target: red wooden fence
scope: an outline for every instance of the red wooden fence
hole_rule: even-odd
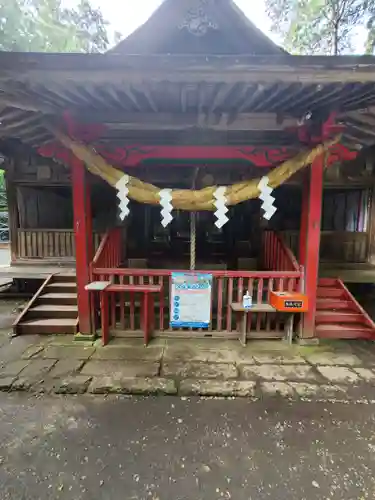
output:
[[[114,268],[118,267],[121,263],[121,228],[119,227],[117,228],[113,228],[107,231],[104,236],[97,250],[93,260],[91,264],[91,270],[96,267]]]
[[[285,291],[300,291],[303,284],[303,272],[292,253],[284,244],[279,236],[272,232],[266,232],[264,237],[263,254],[265,267],[271,270],[263,271],[228,271],[222,270],[202,271],[213,275],[213,282],[211,306],[211,324],[208,331],[190,331],[189,335],[210,335],[237,336],[237,318],[231,307],[231,303],[241,301],[246,289],[252,294],[254,302],[268,303],[270,290]],[[172,270],[137,269],[119,268],[121,261],[121,228],[116,228],[109,231],[105,236],[99,247],[91,266],[92,279],[110,281],[115,284],[149,285],[162,285],[162,291],[155,302],[155,330],[161,333],[171,332],[174,336],[188,334],[169,327],[170,294]],[[111,328],[137,334],[141,332],[141,297],[138,293],[126,294],[120,292],[113,295],[110,306],[110,318]],[[254,313],[248,323],[249,331],[260,337],[283,336],[281,318],[273,313]]]
[[[300,271],[300,267],[293,253],[285,244],[281,236],[273,231],[265,231],[263,237],[263,264],[265,269],[277,271],[291,271],[298,272]]]
[[[237,319],[230,306],[232,302],[242,301],[243,295],[247,289],[253,296],[253,300],[263,304],[268,301],[270,291],[299,290],[302,276],[301,271],[257,271],[253,272],[241,271],[218,271],[203,271],[213,275],[213,283],[211,307],[212,322],[208,332],[197,331],[194,335],[239,335],[235,332]],[[156,321],[155,330],[161,332],[172,332],[169,326],[170,292],[172,270],[133,269],[117,268],[93,268],[93,279],[107,280],[121,284],[157,284],[163,286],[163,291],[155,302],[155,317]],[[126,295],[119,293],[116,298],[111,304],[111,329],[117,328],[129,332],[141,332],[140,308],[141,296],[136,294]],[[281,318],[271,313],[263,314],[255,313],[251,321],[252,329],[256,331],[254,336],[273,336],[282,336]],[[173,333],[178,333],[174,328]]]

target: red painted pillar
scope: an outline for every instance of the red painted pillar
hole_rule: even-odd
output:
[[[88,291],[85,290],[85,286],[90,282],[90,272],[89,268],[92,258],[92,242],[91,219],[91,208],[89,192],[89,188],[87,181],[86,170],[82,161],[74,157],[72,163],[72,179],[73,201],[74,226],[76,254],[76,273],[78,301],[79,332],[84,335],[92,335],[91,314],[91,299]]]
[[[309,183],[310,173],[309,169],[305,169],[305,171],[303,172],[301,200],[301,221],[300,226],[299,247],[299,251],[298,258],[300,265],[305,266],[306,252],[307,229],[309,208]]]
[[[311,338],[315,336],[315,323],[319,260],[321,221],[323,186],[324,156],[320,155],[313,163],[310,168],[310,176],[308,187],[308,209],[306,229],[305,253],[305,290],[308,296],[309,302],[309,311],[305,314],[303,332],[302,334],[303,338]]]

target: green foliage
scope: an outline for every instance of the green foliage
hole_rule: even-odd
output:
[[[103,17],[100,9],[94,9],[88,0],[80,0],[76,6],[70,9],[63,7],[61,0],[9,0],[0,3],[0,50],[58,52],[103,52],[109,44],[107,29],[108,24]]]
[[[282,36],[286,49],[294,53],[319,54],[338,54],[352,50],[353,38],[360,28],[367,31],[367,50],[372,53],[375,42],[375,0],[266,0],[266,7],[273,23],[272,27],[274,31]]]

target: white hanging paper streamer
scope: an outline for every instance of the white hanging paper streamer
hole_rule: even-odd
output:
[[[171,214],[173,207],[171,203],[172,199],[171,189],[164,189],[159,192],[160,201],[160,205],[164,208],[161,211],[162,219],[161,224],[162,224],[164,228],[171,222],[173,218]]]
[[[270,194],[274,191],[269,185],[269,179],[267,176],[263,176],[258,185],[260,192],[259,198],[263,201],[261,207],[264,211],[263,218],[269,221],[276,211],[276,207],[273,205],[275,198]]]
[[[129,180],[129,175],[124,174],[121,178],[116,184],[115,186],[118,191],[117,196],[120,201],[119,206],[120,212],[119,216],[122,221],[129,215],[129,207],[128,209],[129,200],[128,196],[129,192],[128,186]]]
[[[215,215],[217,218],[215,224],[219,229],[223,227],[224,224],[228,222],[228,218],[226,215],[228,209],[226,205],[227,201],[225,194],[227,189],[225,186],[218,187],[214,193],[215,200],[214,204],[217,209]]]

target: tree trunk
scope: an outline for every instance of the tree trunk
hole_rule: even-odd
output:
[[[333,38],[333,55],[338,55],[339,51],[338,44],[338,25],[335,25],[334,29]]]

